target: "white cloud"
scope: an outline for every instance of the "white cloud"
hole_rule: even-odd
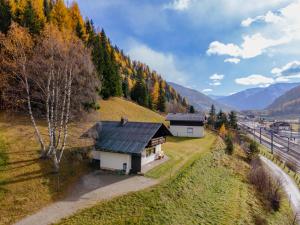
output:
[[[243,43],[239,46],[232,43],[226,44],[224,44],[218,41],[215,41],[211,43],[210,44],[206,54],[211,55],[215,54],[218,55],[228,55],[237,58],[237,57],[245,59],[252,58],[262,54],[267,48],[283,44],[289,42],[290,38],[289,37],[285,37],[277,39],[268,39],[264,37],[259,33],[258,33],[251,35],[252,36],[247,35],[243,37]]]
[[[273,78],[264,76],[262,75],[257,74],[253,74],[246,77],[243,77],[235,79],[235,81],[237,84],[246,85],[251,85],[258,86],[256,85],[263,86],[267,86],[275,82]]]
[[[217,86],[221,85],[221,80],[223,80],[224,76],[223,74],[218,74],[216,73],[212,75],[208,78],[213,81],[212,82],[208,84],[211,86]]]
[[[207,88],[209,89],[204,89],[201,91],[205,93],[206,92],[212,92],[214,90]]]
[[[225,62],[237,64],[241,61],[240,60],[239,58],[227,58],[223,61]]]
[[[178,11],[182,11],[188,9],[191,3],[191,0],[173,0],[173,2],[171,2],[168,4],[164,5],[163,9],[170,9]]]
[[[211,80],[221,80],[225,77],[224,76],[223,74],[218,74],[216,73],[212,75],[209,77]]]
[[[128,53],[132,59],[140,61],[145,63],[162,75],[167,81],[171,81],[184,85],[186,85],[185,78],[186,78],[186,74],[182,71],[177,68],[176,65],[175,59],[173,55],[169,53],[165,53],[156,51],[145,45],[137,42],[136,41],[132,41],[129,45],[129,49]]]
[[[275,75],[276,76],[292,76],[300,74],[300,61],[294,61],[287,63],[287,64],[280,68],[277,67],[272,69],[271,73]]]
[[[250,18],[250,17],[242,21],[241,24],[242,26],[247,27],[251,25],[251,24],[255,22],[262,21],[266,23],[277,23],[282,22],[283,19],[282,18],[280,15],[281,14],[276,14],[270,11],[268,11],[265,15],[259,16],[252,18]]]

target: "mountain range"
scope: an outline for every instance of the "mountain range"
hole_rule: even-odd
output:
[[[185,87],[172,82],[168,82],[168,84],[174,88],[179,94],[187,99],[189,103],[190,104],[194,106],[196,110],[207,111],[210,109],[211,105],[214,105],[218,111],[219,110],[222,109],[223,111],[227,111],[226,112],[231,110],[231,107],[221,104],[217,101],[206,95],[196,90]]]
[[[237,110],[261,110],[266,108],[274,102],[277,98],[299,85],[300,83],[277,83],[266,87],[246,89],[246,90],[224,97],[219,97],[216,99],[219,103],[227,105]]]

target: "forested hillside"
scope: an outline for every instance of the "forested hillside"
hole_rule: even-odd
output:
[[[44,42],[48,38],[48,43],[52,46],[61,44],[82,42],[73,47],[79,46],[78,53],[82,58],[88,66],[82,70],[78,68],[72,92],[77,94],[77,98],[72,98],[73,106],[82,110],[94,109],[99,107],[97,101],[97,94],[105,99],[116,96],[122,96],[132,100],[145,107],[163,112],[168,111],[184,111],[189,107],[186,99],[181,97],[157,72],[152,70],[144,63],[133,61],[120,50],[117,46],[113,46],[103,29],[98,33],[91,19],[82,17],[77,3],[73,2],[68,7],[63,0],[0,0],[0,29],[1,33],[0,72],[0,109],[23,110],[26,106],[26,95],[22,94],[26,88],[21,78],[22,72],[22,63],[26,64],[29,74],[35,74],[34,78],[28,80],[32,87],[32,98],[36,104],[32,105],[34,110],[45,110],[39,107],[39,95],[42,95],[46,87],[40,87],[37,74],[42,70],[44,71],[48,68],[43,68],[52,53],[44,51],[51,48]],[[60,58],[61,63],[65,63],[71,55]],[[40,59],[45,61],[41,66],[38,54],[47,53]],[[60,40],[54,40],[53,32],[57,34]],[[61,56],[58,48],[57,59]],[[89,65],[90,60],[94,66]],[[87,75],[85,70],[89,70]],[[16,58],[20,59],[19,63]]]
[[[291,115],[298,116],[300,112],[300,86],[297,86],[276,99],[267,109],[271,115],[277,116],[286,115]]]

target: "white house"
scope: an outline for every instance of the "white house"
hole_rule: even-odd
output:
[[[170,130],[173,136],[186,137],[204,137],[204,128],[205,116],[204,114],[196,113],[169,113],[166,118],[167,121],[170,121]]]
[[[161,123],[128,122],[127,120],[123,119],[120,121],[103,121],[98,123],[81,136],[84,137],[92,137],[95,141],[95,146],[91,153],[91,157],[100,169],[113,170],[120,170],[127,174],[130,173],[137,173],[141,172],[143,166],[155,160],[163,157],[163,153],[161,145],[166,141],[166,136],[171,134],[167,127]]]

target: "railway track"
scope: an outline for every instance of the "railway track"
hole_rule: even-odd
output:
[[[269,151],[278,156],[283,162],[287,162],[291,163],[296,166],[296,170],[299,174],[300,172],[300,146],[297,144],[291,142],[287,144],[287,141],[282,138],[275,135],[273,135],[273,144],[272,142],[272,138],[270,134],[266,132],[261,132],[261,136],[259,132],[255,131],[247,126],[240,123],[239,122],[239,127],[247,133],[254,139],[269,149]]]

